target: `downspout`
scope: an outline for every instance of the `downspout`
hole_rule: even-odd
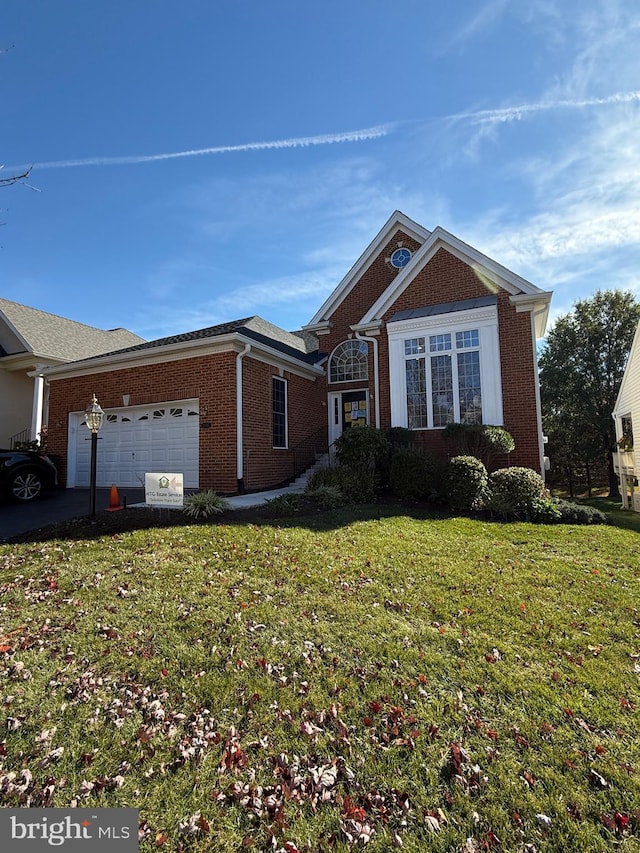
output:
[[[243,450],[243,371],[242,360],[251,350],[251,344],[245,344],[244,350],[236,355],[236,431],[237,453],[236,461],[237,471],[237,484],[239,493],[244,493]]]
[[[374,367],[374,386],[375,402],[374,406],[375,416],[375,425],[377,429],[380,429],[380,416],[379,383],[379,369],[378,346],[378,342],[377,337],[367,336],[359,332],[355,333],[356,339],[366,342],[371,342],[373,345]]]
[[[544,451],[544,444],[542,418],[540,389],[536,334],[534,314],[532,310],[531,315],[531,322],[533,349],[533,358],[534,378],[538,440],[540,472],[543,479],[546,479],[546,471]]]
[[[37,441],[42,428],[44,397],[44,376],[40,373],[35,373],[34,378],[34,391],[32,409],[31,432],[31,441]]]

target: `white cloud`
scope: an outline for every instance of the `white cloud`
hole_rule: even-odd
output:
[[[503,108],[480,110],[455,114],[447,117],[452,120],[468,120],[473,124],[497,124],[519,120],[536,113],[553,110],[566,109],[581,109],[589,107],[614,105],[635,102],[640,102],[640,91],[614,93],[606,97],[596,98],[545,100],[534,103],[521,104]]]
[[[509,0],[488,0],[476,13],[476,14],[463,24],[461,28],[448,40],[441,52],[445,53],[456,47],[461,47],[467,42],[483,34],[493,26],[501,17],[509,5]]]
[[[50,169],[95,166],[124,165],[133,165],[174,159],[216,154],[276,150],[367,141],[383,137],[392,132],[394,124],[387,124],[353,131],[259,142],[253,142],[236,145],[219,146],[147,155],[130,155],[115,157],[95,157],[41,162],[33,165],[34,169]]]

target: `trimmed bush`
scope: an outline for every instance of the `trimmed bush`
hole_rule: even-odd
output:
[[[545,495],[545,485],[541,476],[531,468],[517,467],[498,469],[489,476],[489,487],[490,493],[487,503],[488,508],[507,517],[523,518],[529,520],[536,511],[536,503],[543,499]]]
[[[488,484],[488,475],[484,464],[474,456],[458,456],[449,460],[445,473],[444,483],[446,499],[452,510],[465,512],[482,509],[485,500]]]
[[[390,486],[395,496],[407,500],[434,500],[438,495],[437,483],[438,479],[437,468],[434,458],[427,450],[410,446],[401,446],[395,450],[391,458],[390,469]]]
[[[443,432],[445,438],[454,442],[460,455],[474,456],[479,459],[489,468],[493,459],[497,456],[511,453],[515,448],[515,441],[509,432],[501,426],[453,423],[446,426]]]
[[[229,502],[223,497],[219,495],[213,490],[207,490],[188,495],[184,498],[183,507],[183,512],[189,516],[196,519],[201,518],[207,518],[214,514],[218,514],[229,508]]]

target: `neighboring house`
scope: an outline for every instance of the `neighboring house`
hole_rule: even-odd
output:
[[[37,440],[43,423],[42,413],[47,404],[45,386],[40,373],[43,367],[71,361],[141,342],[142,338],[124,329],[105,331],[7,300],[0,298],[0,447],[9,448],[14,441]]]
[[[614,456],[614,468],[620,479],[620,487],[623,508],[630,509],[640,512],[640,493],[638,489],[638,480],[640,476],[640,454],[633,449],[640,447],[640,323],[635,334],[613,413],[618,449]]]
[[[383,428],[401,425],[415,430],[420,443],[442,453],[454,452],[442,439],[442,427],[453,421],[504,425],[514,436],[517,447],[505,464],[522,465],[544,472],[543,449],[535,341],[544,333],[551,296],[438,227],[432,233],[396,211],[301,333],[291,334],[255,317],[142,344],[44,371],[50,385],[49,446],[67,461],[63,472],[68,486],[86,486],[89,481],[89,452],[83,412],[94,391],[107,414],[98,453],[98,484],[138,485],[146,472],[183,472],[186,487],[213,488],[223,493],[268,488],[290,479],[347,429],[365,424]]]

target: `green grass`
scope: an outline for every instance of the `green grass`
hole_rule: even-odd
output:
[[[290,521],[157,528],[103,537],[0,546],[0,744],[0,796],[4,805],[139,807],[144,836],[140,850],[204,851],[273,850],[345,851],[366,845],[370,851],[459,851],[473,837],[479,850],[586,851],[640,851],[640,610],[640,540],[636,532],[617,528],[499,524],[462,518],[410,517],[367,507]]]

